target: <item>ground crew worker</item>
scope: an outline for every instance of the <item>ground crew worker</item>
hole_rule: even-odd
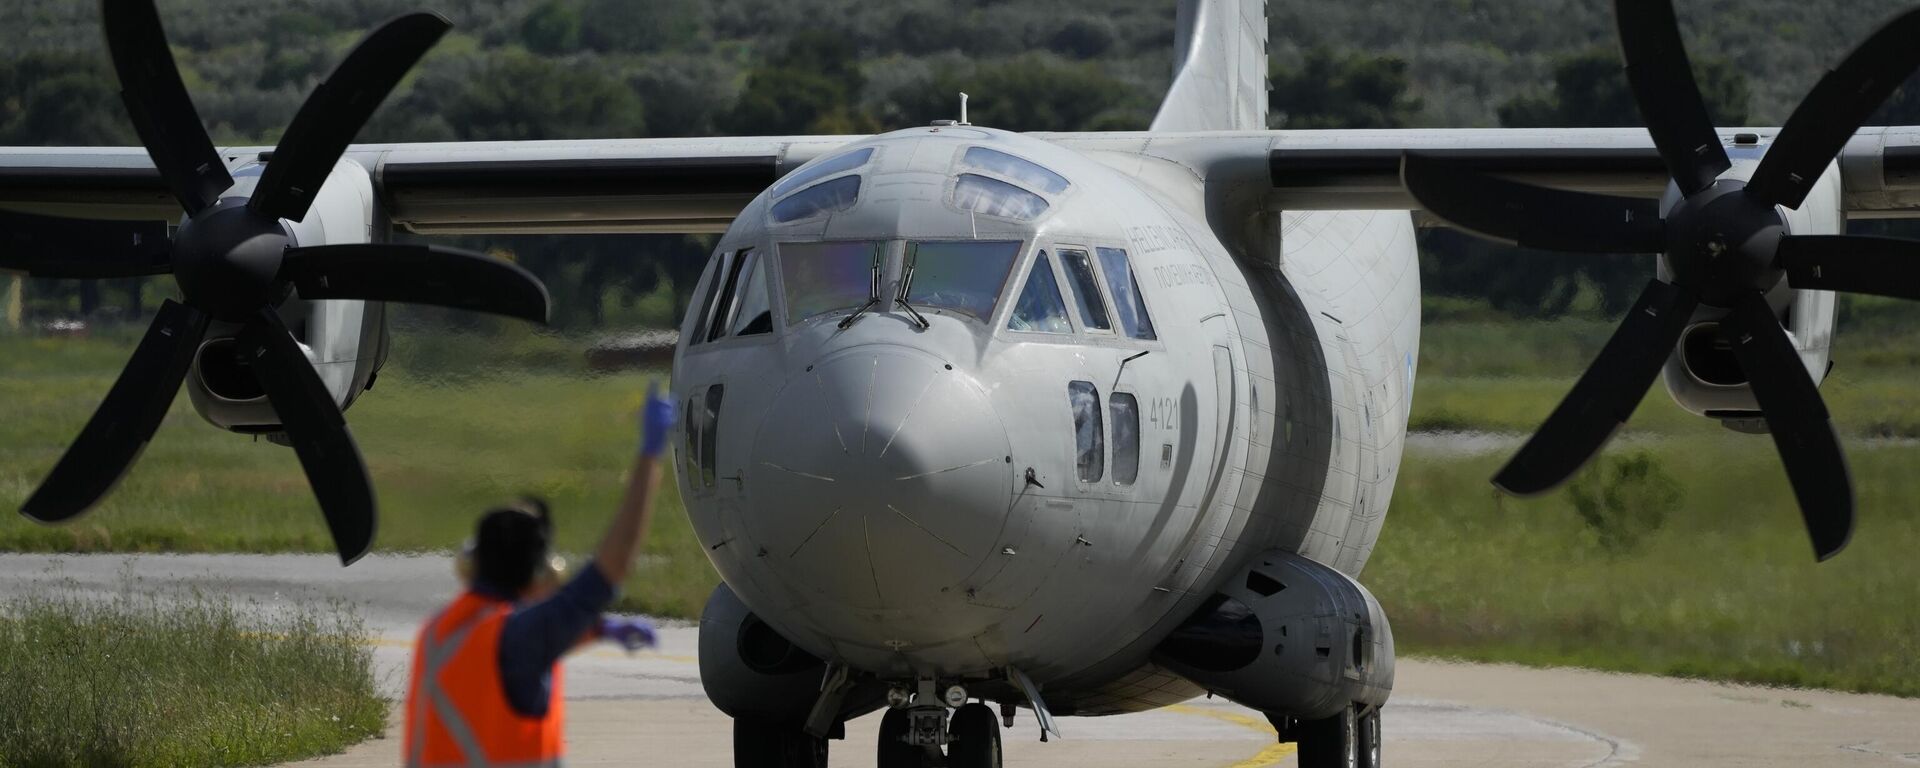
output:
[[[551,554],[552,522],[545,504],[530,500],[484,513],[459,561],[466,590],[424,624],[416,644],[406,708],[403,760],[406,766],[555,766],[562,759],[563,697],[559,660],[569,651],[602,636],[628,646],[652,645],[653,629],[641,620],[602,619],[645,537],[662,474],[659,459],[675,416],[672,401],[651,386],[641,416],[641,445],[619,509],[603,537],[591,563],[556,591],[562,565]]]

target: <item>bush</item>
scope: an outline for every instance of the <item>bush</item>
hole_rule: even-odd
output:
[[[1606,456],[1579,474],[1569,486],[1568,492],[1577,513],[1596,535],[1602,548],[1614,555],[1634,552],[1646,536],[1660,529],[1683,501],[1684,491],[1679,482],[1663,469],[1658,458],[1647,452],[1637,452],[1626,456]]]
[[[268,618],[254,618],[226,600],[194,592],[137,594],[130,578],[119,593],[104,599],[82,595],[55,583],[0,610],[0,745],[0,766],[89,766],[260,765],[332,753],[384,731],[387,704],[374,687],[368,632],[347,607],[302,605]]]

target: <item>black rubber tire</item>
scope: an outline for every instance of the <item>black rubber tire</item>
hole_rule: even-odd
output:
[[[1323,720],[1301,722],[1298,726],[1298,768],[1360,768],[1359,729],[1355,709],[1348,707],[1339,714]]]
[[[1360,718],[1358,737],[1359,763],[1360,768],[1380,768],[1382,759],[1382,739],[1380,710],[1375,708]]]
[[[876,757],[876,768],[926,768],[927,764],[925,752],[922,748],[908,744],[901,740],[908,732],[910,726],[907,710],[890,708],[884,713],[879,729]]]
[[[733,728],[734,760],[736,768],[828,768],[828,743],[826,739],[814,737],[798,727],[753,720],[735,719]]]
[[[950,719],[949,730],[952,741],[948,748],[947,768],[1002,768],[1002,742],[999,719],[989,707],[979,702],[960,707]]]

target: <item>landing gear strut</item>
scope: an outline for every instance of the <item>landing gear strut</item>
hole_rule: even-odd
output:
[[[828,740],[807,734],[798,724],[787,725],[748,719],[735,719],[733,735],[735,765],[739,768],[828,768]]]

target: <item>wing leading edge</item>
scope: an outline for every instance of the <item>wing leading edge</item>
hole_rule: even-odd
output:
[[[398,228],[429,234],[529,233],[720,232],[760,190],[795,167],[865,137],[827,136],[372,145],[353,146],[344,157],[369,169],[389,217]],[[1661,157],[1643,128],[1606,129],[1164,132],[1060,133],[1039,136],[1081,151],[1155,158],[1185,166],[1207,185],[1210,197],[1240,200],[1272,210],[1416,210],[1418,205],[1399,180],[1400,157],[1413,150],[1521,181],[1582,192],[1658,198],[1667,184]],[[0,209],[97,219],[170,220],[178,214],[150,160],[140,148],[0,148]],[[1840,157],[1848,213],[1863,218],[1920,215],[1920,128],[1867,128],[1856,134]],[[1738,157],[1745,139],[1759,153],[1778,129],[1723,130],[1722,138]],[[234,148],[220,154],[236,170],[271,157],[268,148]]]

